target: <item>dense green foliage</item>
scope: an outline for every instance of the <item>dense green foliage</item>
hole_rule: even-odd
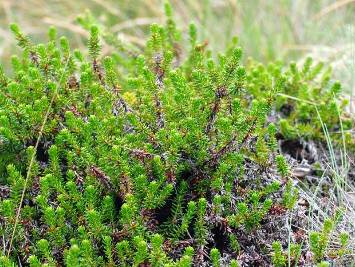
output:
[[[205,44],[198,41],[196,30],[192,23],[189,30],[190,47],[184,48],[179,43],[183,35],[178,31],[168,5],[166,5],[167,22],[165,26],[153,24],[145,50],[138,54],[125,47],[111,56],[100,56],[100,29],[90,24],[89,59],[80,51],[72,51],[66,37],[57,38],[55,30],[50,28],[48,44],[35,45],[14,25],[10,26],[23,52],[22,57],[12,57],[13,73],[11,78],[0,71],[0,154],[1,199],[0,206],[1,244],[4,244],[1,261],[2,266],[12,266],[20,261],[33,267],[43,266],[185,266],[209,264],[213,266],[238,266],[237,257],[241,250],[239,237],[248,235],[274,217],[291,210],[297,202],[298,192],[293,186],[287,161],[279,152],[277,139],[313,138],[324,141],[323,128],[334,130],[350,128],[350,120],[340,125],[339,118],[343,116],[343,103],[339,103],[339,84],[331,82],[328,70],[318,79],[322,67],[307,60],[301,70],[293,64],[286,68],[280,63],[264,66],[250,61],[243,67],[241,50],[236,38],[216,61]],[[264,247],[265,254],[275,250],[275,256],[268,258],[278,266],[285,266],[286,259],[280,243],[274,243],[273,248]],[[324,259],[324,242],[313,234],[310,242],[317,248],[315,262]],[[227,262],[222,261],[223,254],[231,255]],[[350,146],[354,143],[349,134],[346,141]],[[307,102],[319,103],[318,110]],[[299,254],[301,244],[297,244],[295,251]],[[294,96],[288,99],[284,94]]]

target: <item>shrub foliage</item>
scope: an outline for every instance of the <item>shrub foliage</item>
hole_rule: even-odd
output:
[[[199,42],[195,26],[191,24],[187,39],[177,28],[172,17],[170,7],[166,4],[167,22],[165,26],[153,24],[146,46],[141,52],[130,51],[128,46],[111,55],[101,55],[101,36],[109,36],[98,27],[90,24],[89,52],[87,57],[80,51],[72,50],[66,37],[57,38],[55,29],[49,29],[49,41],[45,44],[35,44],[14,24],[11,28],[23,52],[21,56],[12,56],[13,73],[9,76],[0,70],[0,176],[1,186],[0,216],[2,253],[1,266],[25,265],[36,266],[195,266],[205,265],[218,266],[238,266],[238,256],[248,249],[243,245],[252,233],[270,223],[275,217],[292,209],[297,202],[298,192],[293,188],[290,169],[285,158],[279,154],[278,141],[300,139],[324,140],[323,128],[335,130],[350,128],[351,122],[343,111],[344,102],[340,99],[340,85],[331,81],[329,71],[308,59],[300,69],[294,64],[285,67],[281,62],[265,65],[249,60],[243,65],[243,52],[234,38],[226,51],[214,58],[206,42]],[[277,241],[273,246],[277,253],[265,261],[286,267],[287,256],[283,255],[281,243]],[[316,260],[323,260],[326,242],[317,239]],[[274,249],[259,243],[257,249],[267,255]],[[354,143],[351,135],[346,135],[346,141],[350,148]],[[338,134],[333,139],[341,141]]]

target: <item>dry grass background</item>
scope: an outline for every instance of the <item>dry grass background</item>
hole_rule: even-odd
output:
[[[346,93],[352,104],[352,114],[355,114],[355,0],[197,0],[171,0],[179,26],[185,30],[190,21],[195,21],[200,31],[200,39],[208,40],[210,48],[214,51],[221,51],[233,36],[237,35],[246,55],[264,62],[277,59],[302,61],[308,55],[334,66],[334,78],[341,80]],[[121,39],[139,46],[143,45],[150,23],[164,21],[163,0],[0,0],[0,55],[1,65],[8,66],[11,55],[17,51],[14,40],[8,29],[9,22],[16,22],[36,41],[45,41],[48,27],[52,24],[58,28],[59,34],[68,36],[72,46],[79,48],[86,46],[87,33],[77,22],[77,16],[89,10],[94,18]],[[347,173],[349,169],[354,172],[354,163],[347,160],[346,151],[342,152],[345,164],[338,166],[335,158],[329,157],[329,170],[335,173],[334,194],[329,195],[329,210],[325,209],[321,216],[326,217],[335,206],[344,205],[347,210],[343,227],[352,230],[352,240],[355,244],[354,224],[355,220],[355,195],[353,183],[348,180]],[[320,209],[322,200],[317,189],[302,193],[316,211]],[[319,229],[321,220],[316,213],[309,217],[310,229]],[[104,47],[105,52],[110,48]]]

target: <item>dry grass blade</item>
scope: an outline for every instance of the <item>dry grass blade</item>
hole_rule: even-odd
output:
[[[149,25],[153,23],[157,22],[158,19],[156,18],[152,18],[146,17],[148,18],[139,18],[128,20],[118,24],[114,25],[111,29],[111,31],[116,32],[118,32],[126,29],[135,27],[140,26],[144,26]]]
[[[81,27],[72,23],[68,21],[62,21],[58,19],[54,19],[53,17],[44,17],[42,21],[47,24],[61,28],[66,29],[81,35],[82,37],[83,35],[86,39],[89,35],[88,32]]]
[[[69,57],[65,65],[63,72],[58,80],[57,79],[55,90],[49,104],[42,122],[38,136],[35,145],[33,152],[31,156],[29,165],[27,171],[23,189],[21,195],[20,202],[17,209],[15,220],[13,227],[13,229],[10,240],[7,255],[9,258],[11,251],[13,242],[21,211],[21,209],[24,199],[27,188],[28,181],[30,177],[32,168],[35,158],[39,144],[43,134],[44,128],[48,119],[52,106],[56,97],[58,93],[58,89],[60,85],[68,65],[69,59]]]
[[[347,175],[349,171],[350,167],[344,136],[344,132],[339,109],[337,109],[343,142],[342,147],[340,150],[340,165],[339,163],[334,148],[332,140],[327,127],[321,117],[316,103],[309,101],[303,100],[299,98],[280,93],[278,95],[297,101],[313,105],[315,109],[323,130],[328,148],[329,158],[327,157],[326,167],[318,184],[314,190],[299,188],[302,197],[310,204],[310,208],[307,219],[309,225],[304,230],[308,233],[312,231],[321,229],[324,219],[330,218],[336,209],[343,208],[344,210],[343,218],[339,224],[337,232],[344,230],[349,233],[350,243],[348,256],[352,257],[354,252],[355,228],[355,198],[351,197],[355,191],[355,186],[352,181],[349,180]],[[329,172],[332,178],[330,181],[331,185],[326,202],[326,206],[323,200],[321,186],[325,180],[327,172]],[[339,245],[336,240],[332,240],[331,243],[336,247],[340,246]],[[307,188],[304,183],[303,188]]]
[[[111,3],[108,3],[104,1],[100,0],[92,0],[93,2],[102,7],[109,13],[115,16],[120,16],[122,15],[120,11],[118,10],[120,9],[116,9],[112,7]]]
[[[315,20],[317,20],[338,9],[346,6],[347,5],[352,3],[355,2],[355,0],[340,0],[342,1],[337,1],[330,5],[324,8],[312,18]]]

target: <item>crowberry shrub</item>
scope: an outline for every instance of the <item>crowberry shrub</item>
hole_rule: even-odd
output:
[[[243,65],[243,52],[235,38],[224,53],[214,58],[206,43],[199,41],[195,25],[190,24],[187,46],[173,19],[170,6],[166,5],[167,22],[165,26],[153,24],[145,48],[137,52],[120,43],[119,52],[109,55],[101,55],[102,40],[113,45],[113,37],[96,25],[86,25],[90,32],[87,56],[81,51],[71,49],[69,42],[65,37],[58,38],[54,28],[49,29],[49,41],[45,44],[35,44],[15,25],[10,25],[23,55],[12,57],[12,73],[9,77],[0,69],[0,177],[1,187],[0,216],[2,253],[1,266],[25,265],[34,266],[226,266],[239,266],[238,256],[253,232],[272,220],[276,210],[282,214],[296,205],[298,194],[286,180],[290,175],[286,159],[278,153],[278,138],[290,139],[302,136],[322,138],[321,125],[309,116],[311,106],[296,102],[295,97],[311,101],[320,93],[322,104],[318,114],[329,127],[337,127],[341,110],[336,100],[340,89],[339,83],[331,84],[328,72],[316,81],[322,67],[307,60],[302,70],[293,64],[285,70],[280,63],[265,66],[252,62]],[[281,244],[274,243],[275,256],[266,260],[282,267],[285,262]],[[289,105],[291,110],[281,121],[274,123],[269,119],[272,112],[283,110]],[[322,257],[325,247],[314,234],[311,240],[318,260]],[[258,249],[263,252],[272,248],[260,245]],[[278,170],[273,177],[268,176],[269,170]],[[289,99],[279,94],[291,94],[294,98]]]

